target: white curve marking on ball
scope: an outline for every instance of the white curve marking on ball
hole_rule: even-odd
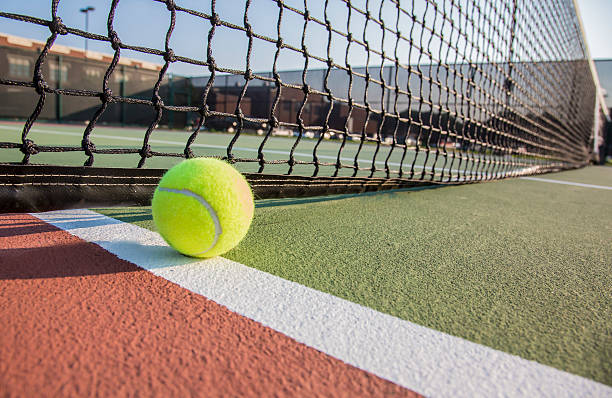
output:
[[[216,213],[212,206],[201,196],[189,190],[185,189],[175,189],[159,187],[158,189],[162,191],[190,196],[200,202],[208,211],[213,221],[215,228],[215,235],[212,243],[210,247],[203,251],[198,253],[193,254],[196,256],[204,254],[212,249],[217,243],[218,239],[222,232],[220,222]]]

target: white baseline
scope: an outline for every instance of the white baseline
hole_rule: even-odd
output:
[[[556,180],[536,177],[520,177],[520,179],[552,183],[582,187],[607,190],[612,190],[612,187],[599,185],[588,184],[573,182]]]
[[[597,382],[437,331],[397,318],[220,257],[206,260],[192,259],[180,255],[170,248],[157,233],[86,210],[69,210],[32,214],[40,219],[58,227],[86,241],[95,243],[115,255],[198,294],[202,295],[242,315],[345,362],[427,396],[436,397],[491,397],[495,396],[530,397],[612,397],[612,388]]]

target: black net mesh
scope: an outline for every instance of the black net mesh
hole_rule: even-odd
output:
[[[166,13],[165,40],[162,48],[150,48],[123,41],[114,23],[121,10],[118,0],[110,1],[107,13],[107,35],[98,35],[65,25],[58,14],[59,0],[53,0],[50,20],[0,11],[2,18],[48,27],[51,33],[33,64],[33,79],[17,80],[0,75],[0,87],[22,87],[34,100],[20,137],[0,143],[2,150],[20,151],[22,164],[35,164],[37,155],[48,152],[80,152],[84,166],[99,166],[100,155],[130,155],[135,168],[148,167],[153,158],[187,158],[204,155],[221,157],[244,168],[246,172],[322,178],[341,177],[363,182],[369,178],[396,181],[469,182],[532,174],[584,166],[592,157],[596,100],[596,89],[577,16],[572,0],[425,0],[417,1],[375,0],[322,0],[318,1],[250,0],[231,2],[233,12],[217,12],[218,4],[213,0],[196,9],[182,7],[179,0],[151,0],[151,6]],[[107,43],[114,52],[95,88],[62,88],[51,83],[47,67],[55,41],[62,35],[72,35]],[[32,138],[31,131],[49,103],[59,97],[98,101],[80,114],[87,123],[76,145],[43,145]],[[158,57],[161,67],[139,95],[127,95],[117,83],[124,52]],[[94,131],[114,110],[144,124],[138,146],[97,146]],[[180,55],[171,48],[178,18],[195,20],[203,30],[189,32],[189,46],[201,48],[203,57]],[[177,150],[156,150],[153,144],[159,128],[172,119],[191,131]],[[176,89],[176,77],[169,76],[168,69],[179,63],[202,69],[201,77],[182,80],[182,99],[167,93]],[[201,153],[196,144],[205,143],[211,131],[226,131],[227,142],[218,153]],[[236,46],[233,60],[217,58],[219,46]],[[261,70],[262,56],[270,67]],[[239,142],[249,135],[248,148]]]

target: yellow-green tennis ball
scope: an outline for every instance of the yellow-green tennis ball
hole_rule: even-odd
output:
[[[155,191],[152,202],[153,218],[159,233],[176,250],[186,255],[196,257],[212,257],[222,254],[235,247],[247,233],[254,213],[254,204],[252,192],[245,178],[232,166],[220,160],[209,158],[196,158],[183,161],[166,172]]]

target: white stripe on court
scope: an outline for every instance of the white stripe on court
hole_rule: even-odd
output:
[[[157,233],[86,210],[70,210],[32,214],[40,219],[58,227],[86,241],[93,242],[119,257],[198,294],[202,295],[242,315],[345,362],[420,393],[433,397],[489,397],[493,396],[594,397],[612,396],[612,387],[446,334],[397,318],[220,257],[206,260],[192,259],[180,255],[170,248]]]
[[[612,190],[612,187],[606,186],[587,184],[574,182],[564,181],[534,177],[520,177],[520,179],[552,183],[582,187],[607,190]]]

